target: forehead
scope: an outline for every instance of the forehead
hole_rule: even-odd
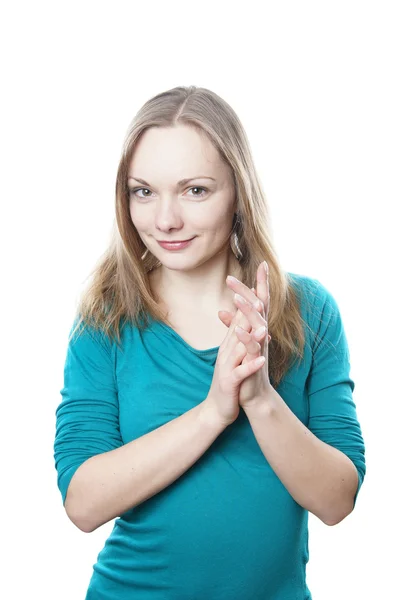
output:
[[[218,151],[207,136],[202,132],[188,126],[178,126],[176,127],[153,127],[145,131],[135,147],[129,166],[129,175],[133,175],[147,180],[155,176],[163,179],[191,177],[201,174],[213,176],[220,176],[228,170]]]

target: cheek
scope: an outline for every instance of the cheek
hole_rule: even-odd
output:
[[[130,203],[129,207],[131,220],[137,230],[145,229],[148,225],[149,220],[147,215],[145,218],[145,214],[141,211],[139,209],[138,211],[136,206],[131,203]]]
[[[232,222],[232,218],[224,211],[213,211],[210,218],[207,216],[203,221],[202,225],[204,230],[208,230],[213,232],[216,234],[218,233],[222,235],[230,229]]]

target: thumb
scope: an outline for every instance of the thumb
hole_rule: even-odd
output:
[[[218,316],[223,323],[228,327],[229,327],[232,321],[233,317],[229,311],[221,310],[219,311],[218,312]]]

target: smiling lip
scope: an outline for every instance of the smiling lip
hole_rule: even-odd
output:
[[[193,238],[179,242],[166,242],[158,241],[159,245],[163,248],[169,250],[180,250],[186,248],[196,236],[193,237]]]
[[[175,240],[171,241],[165,240],[156,240],[160,243],[168,244],[179,243],[183,243],[189,241],[194,238],[189,238],[191,239],[183,240]]]

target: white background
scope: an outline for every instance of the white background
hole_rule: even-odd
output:
[[[82,533],[67,519],[57,487],[53,455],[56,407],[60,401],[66,345],[78,297],[93,266],[106,247],[113,218],[115,179],[123,138],[136,111],[149,97],[177,85],[196,85],[212,89],[234,107],[248,134],[256,165],[270,205],[277,249],[284,269],[317,278],[332,292],[340,307],[350,347],[354,396],[366,446],[367,474],[353,513],[337,526],[329,528],[310,513],[310,561],[307,567],[307,581],[315,600],[392,597],[396,589],[396,499],[394,495],[397,404],[396,363],[396,229],[398,145],[397,40],[396,3],[383,1],[283,2],[149,2],[144,6],[134,2],[11,2],[3,4],[0,29],[1,59],[1,208],[3,349],[2,398],[2,561],[1,596],[9,600],[29,598],[84,599],[95,560],[114,524],[110,522],[91,534]]]

